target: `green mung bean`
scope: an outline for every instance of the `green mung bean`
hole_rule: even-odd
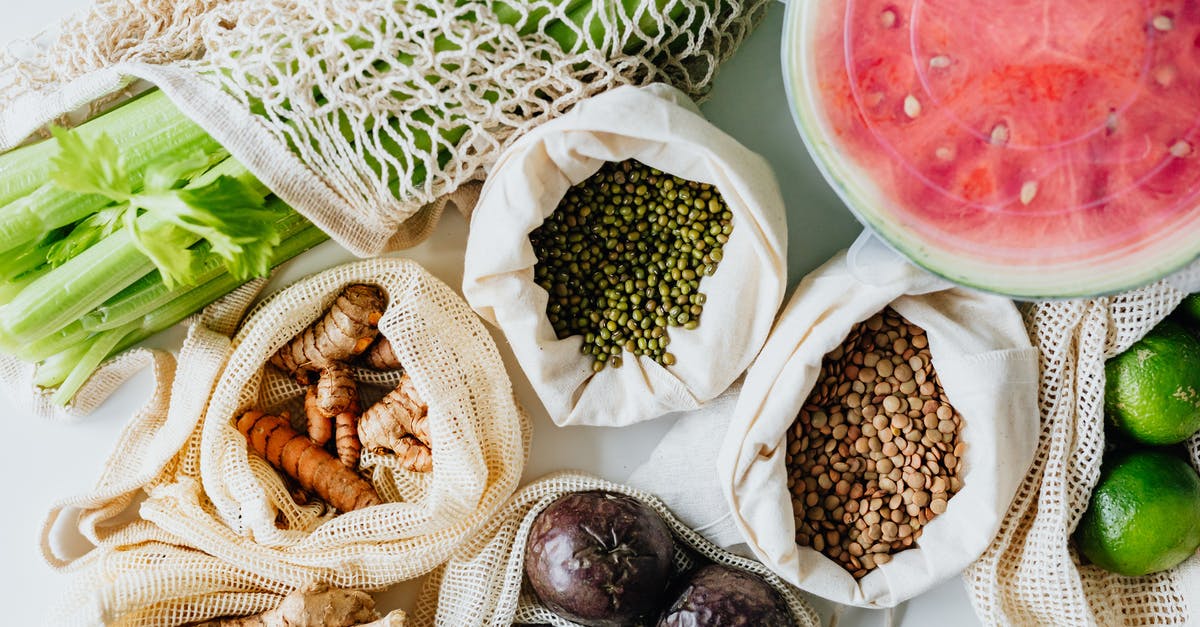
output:
[[[570,188],[554,212],[529,236],[536,255],[535,282],[550,294],[546,313],[559,339],[579,335],[585,341],[580,353],[591,355],[596,373],[608,365],[620,367],[622,351],[650,358],[666,366],[675,365],[675,356],[667,351],[667,327],[698,328],[706,298],[700,288],[703,277],[714,274],[732,229],[732,215],[718,191],[708,184],[689,181],[656,170],[632,160],[604,164],[596,174]]]

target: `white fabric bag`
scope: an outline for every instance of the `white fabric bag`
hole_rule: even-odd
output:
[[[1032,460],[1038,434],[1038,363],[1015,305],[1007,299],[957,288],[877,248],[855,246],[853,260],[842,253],[804,279],[783,313],[759,358],[748,372],[717,462],[717,473],[737,526],[754,554],[787,582],[836,602],[866,607],[892,607],[961,572],[987,548]],[[888,306],[927,332],[932,360],[950,402],[963,417],[962,439],[968,445],[961,473],[964,487],[950,499],[947,511],[929,522],[915,548],[903,551],[858,581],[838,565],[812,548],[798,546],[785,464],[787,434],[813,387],[825,355],[843,342],[851,327]]]
[[[475,311],[502,330],[552,419],[558,424],[624,426],[675,411],[692,409],[722,393],[747,368],[766,338],[786,289],[786,230],[784,204],[769,164],[705,120],[682,92],[661,84],[644,88],[622,87],[580,103],[569,113],[531,132],[501,156],[485,185],[472,217],[466,257],[463,293]],[[648,358],[626,358],[623,366],[594,373],[589,358],[581,354],[582,337],[558,339],[546,315],[548,293],[534,282],[533,266],[538,262],[528,237],[551,214],[570,187],[595,173],[604,162],[632,159],[676,176],[716,186],[734,215],[733,230],[717,270],[700,284],[708,299],[698,329],[671,328],[671,349],[679,361],[666,368]]]

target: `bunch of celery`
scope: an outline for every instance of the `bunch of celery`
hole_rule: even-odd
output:
[[[250,279],[326,239],[326,235],[278,199],[197,125],[179,113],[164,95],[154,90],[70,131],[54,129],[52,138],[0,156],[0,351],[38,364],[36,383],[58,389],[54,400],[65,405],[104,359],[172,325]]]

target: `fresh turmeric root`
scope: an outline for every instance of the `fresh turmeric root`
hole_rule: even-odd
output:
[[[334,362],[322,370],[317,383],[307,388],[304,405],[309,437],[318,444],[324,445],[334,436],[334,417],[348,409],[351,404],[357,405],[358,390],[349,367],[340,362]]]
[[[364,591],[332,588],[323,585],[309,590],[298,590],[286,595],[277,607],[256,615],[236,618],[221,619],[202,623],[200,627],[349,627],[357,625],[374,625],[392,627],[402,627],[406,621],[402,610],[393,611],[381,620],[373,598]]]
[[[400,461],[401,467],[413,472],[432,472],[432,456],[431,449],[411,435],[405,435],[399,439],[392,451]]]
[[[351,369],[345,364],[341,362],[332,362],[322,370],[316,386],[317,393],[316,398],[317,408],[326,415],[331,417],[346,411],[351,404],[356,402],[358,394],[357,387]]]
[[[318,401],[318,386],[314,385],[307,389],[304,405],[308,428],[307,427],[308,436],[314,443],[323,446],[330,441],[334,433],[332,417],[321,410]]]
[[[378,334],[377,324],[384,311],[386,304],[382,291],[374,286],[355,284],[345,288],[325,315],[277,351],[269,360],[272,364],[294,376],[303,384],[310,384],[312,373],[321,371],[337,362],[343,362],[366,351]]]
[[[383,502],[371,484],[307,437],[296,432],[284,418],[253,410],[242,415],[237,424],[238,430],[246,436],[252,448],[273,466],[297,480],[304,489],[317,495],[330,505],[344,513]]]
[[[361,412],[359,404],[357,391],[355,391],[350,403],[343,411],[337,414],[335,418],[336,442],[336,449],[341,463],[348,468],[357,469],[360,459],[362,445],[358,436],[358,425]]]
[[[432,469],[431,441],[428,429],[428,407],[418,394],[409,375],[405,372],[396,388],[362,414],[358,424],[358,435],[363,445],[375,452],[390,452],[399,457],[404,468],[418,472],[426,472]]]
[[[431,443],[428,427],[428,407],[418,394],[410,377],[406,372],[401,378],[396,388],[363,413],[359,425],[359,435],[364,445],[372,449],[381,448],[395,450],[395,444],[401,437],[411,434],[428,447]]]
[[[377,370],[399,370],[403,367],[390,342],[386,337],[380,335],[363,356],[363,360],[368,367]]]

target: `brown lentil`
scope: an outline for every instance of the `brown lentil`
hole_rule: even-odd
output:
[[[961,487],[961,461],[967,447],[959,438],[963,419],[947,400],[931,361],[926,333],[889,308],[852,328],[845,341],[825,357],[818,381],[788,435],[787,464],[797,529],[796,542],[824,553],[857,578],[890,561],[891,554],[915,545],[929,521],[946,510],[949,500]]]

